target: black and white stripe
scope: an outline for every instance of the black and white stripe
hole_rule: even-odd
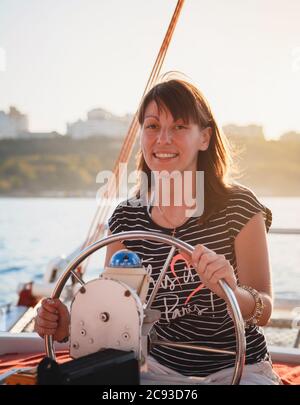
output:
[[[233,323],[227,312],[225,302],[211,291],[204,287],[191,296],[191,293],[201,285],[201,281],[197,273],[182,260],[178,260],[173,267],[176,277],[169,267],[162,286],[159,290],[152,307],[161,311],[163,316],[155,326],[156,332],[160,339],[171,340],[177,342],[193,343],[210,347],[235,350],[235,333]],[[258,212],[262,212],[265,220],[266,230],[268,231],[272,221],[272,215],[270,210],[259,202],[254,193],[245,187],[241,186],[230,195],[227,207],[213,214],[205,224],[200,225],[197,218],[191,218],[184,224],[176,229],[175,237],[192,245],[202,244],[215,251],[219,254],[223,254],[230,262],[238,277],[234,247],[234,239],[250,218]],[[204,376],[234,365],[234,358],[228,355],[207,353],[190,350],[166,347],[154,347],[151,353],[159,362],[185,375]],[[122,203],[117,207],[109,220],[109,227],[112,233],[116,233],[134,230],[150,231],[171,235],[172,230],[160,226],[153,222],[147,207],[140,205],[136,198]],[[154,241],[131,240],[123,242],[127,248],[136,252],[142,260],[144,266],[151,276],[150,293],[170,250],[170,246]],[[245,363],[250,364],[268,358],[268,353],[264,336],[260,328],[254,326],[246,330],[247,350]]]

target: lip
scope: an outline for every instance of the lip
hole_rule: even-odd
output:
[[[154,158],[155,159],[161,161],[167,161],[175,159],[179,156],[179,153],[175,152],[165,151],[156,151],[158,152],[153,152],[152,155]]]

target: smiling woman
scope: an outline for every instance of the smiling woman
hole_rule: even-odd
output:
[[[88,231],[91,213],[79,228],[78,221],[86,213],[88,201],[58,200],[29,201],[3,200],[0,222],[1,275],[0,302],[15,301],[18,281],[26,283],[20,294],[19,304],[29,303],[30,294],[49,294],[55,281],[60,278],[66,263],[78,252],[101,238],[107,229],[119,243],[108,248],[106,260],[108,264],[115,250],[127,248],[138,255],[150,282],[146,305],[154,312],[162,314],[153,327],[154,336],[148,336],[149,378],[159,383],[169,380],[185,383],[190,376],[204,379],[210,383],[224,383],[234,364],[233,352],[241,339],[235,338],[232,307],[220,287],[220,280],[226,281],[245,321],[246,365],[241,384],[280,384],[273,370],[266,340],[260,326],[268,325],[272,308],[272,289],[266,232],[271,227],[272,215],[251,190],[232,181],[229,176],[232,165],[226,138],[218,126],[222,122],[225,133],[247,153],[241,162],[245,172],[244,182],[262,195],[299,194],[300,167],[299,163],[300,145],[297,132],[286,133],[280,141],[270,142],[264,138],[278,137],[286,131],[298,130],[300,119],[297,108],[300,89],[298,48],[300,0],[278,1],[270,7],[270,0],[205,2],[177,0],[144,2],[137,0],[126,2],[91,1],[88,8],[83,0],[58,2],[27,0],[27,3],[0,1],[0,110],[7,110],[9,100],[15,100],[16,108],[29,116],[30,126],[24,134],[16,124],[20,114],[0,113],[0,138],[15,133],[12,139],[0,140],[0,195],[93,196],[101,175],[114,165],[114,181],[105,181],[105,197],[110,197],[118,184],[118,196],[124,195],[125,162],[129,162],[140,124],[140,149],[137,163],[141,178],[133,197],[122,202],[108,219],[110,206],[99,203]],[[63,305],[58,299],[43,302],[35,323],[36,330],[41,336],[48,334],[58,341],[68,340],[70,316],[64,304],[69,305],[62,294]],[[275,251],[274,262],[278,272],[278,293],[297,293],[297,262],[289,262],[297,252],[295,239],[281,240],[271,236]],[[22,329],[32,309],[19,316],[19,306],[2,308],[2,329],[10,330],[9,349],[26,349],[12,333]],[[157,83],[160,71],[179,68],[195,79],[212,103],[218,117],[218,124],[202,92],[188,81],[176,79]],[[166,247],[166,235],[191,245],[192,256],[187,258],[181,250]],[[85,260],[71,277],[72,283],[82,281],[89,260]],[[143,83],[147,83],[139,113],[134,115],[123,142],[131,113],[135,111]],[[84,316],[91,313],[101,299],[100,294],[82,308]],[[8,70],[1,59],[1,49],[10,50]],[[145,331],[149,318],[147,312],[141,310],[140,325]],[[155,234],[162,243],[144,240],[146,231]],[[299,203],[292,212],[281,205],[280,213],[290,211],[293,227]],[[164,37],[165,22],[176,2],[176,8]],[[133,231],[135,240],[124,241],[125,231]],[[94,275],[98,278],[100,260],[95,258]],[[71,255],[52,260],[62,249]],[[159,44],[159,50],[153,68],[148,68]],[[175,45],[169,48],[175,27],[177,31]],[[79,333],[89,338],[89,344],[96,342],[81,329]],[[205,346],[214,350],[210,353],[198,351]],[[101,313],[100,321],[106,322],[108,313]],[[6,350],[1,335],[0,352]],[[122,318],[126,323],[130,316],[127,311]],[[242,336],[244,322],[238,322]],[[114,296],[105,291],[103,299]],[[109,308],[115,309],[117,302],[112,302]],[[131,335],[125,330],[124,341]],[[71,228],[64,223],[70,218]],[[36,335],[30,347],[35,347]],[[80,244],[81,235],[87,236]],[[25,329],[31,331],[32,323]]]
[[[198,151],[207,149],[209,144],[209,140],[211,132],[211,128],[200,129],[197,123],[185,123],[182,118],[174,120],[172,114],[165,108],[160,109],[153,100],[149,104],[145,112],[145,118],[142,130],[142,151],[148,166],[152,166],[154,171],[155,169],[162,170],[161,163],[169,163],[164,165],[164,169],[170,172],[177,170],[183,172],[186,170],[196,170]]]
[[[271,212],[259,202],[251,190],[229,181],[228,174],[230,158],[226,139],[220,131],[207,102],[199,90],[187,81],[176,79],[157,84],[145,97],[139,111],[139,122],[141,126],[141,148],[138,160],[138,168],[142,177],[146,172],[148,189],[143,191],[142,179],[137,197],[120,204],[110,219],[109,228],[112,233],[133,230],[149,230],[170,234],[196,246],[191,259],[178,252],[172,262],[152,307],[161,311],[161,319],[156,325],[155,331],[160,339],[190,342],[217,347],[221,344],[232,350],[235,341],[231,319],[226,306],[226,298],[217,282],[223,278],[234,291],[247,325],[246,331],[247,341],[246,376],[242,383],[258,382],[254,375],[264,369],[268,375],[263,384],[279,384],[280,380],[272,370],[265,339],[258,325],[263,325],[268,321],[271,311],[271,300],[270,271],[265,234],[271,223]],[[154,347],[151,352],[154,364],[150,363],[150,379],[157,380],[161,374],[167,374],[204,377],[214,381],[214,374],[224,369],[228,371],[233,365],[232,360],[224,356],[200,354],[192,350],[164,347]],[[177,190],[173,181],[166,183],[162,180],[172,177],[176,171],[178,177],[187,172],[192,174],[188,178],[191,184],[186,185],[185,176],[181,176],[183,188],[192,188],[194,196],[198,195],[196,191],[198,186],[196,174],[199,170],[204,172],[204,212],[200,216],[187,214],[186,203],[176,204]],[[168,252],[167,246],[144,241],[124,241],[123,247],[137,252],[145,263],[155,285]],[[150,204],[145,211],[143,204],[145,191],[152,196]],[[161,196],[168,192],[167,204]],[[115,251],[112,246],[107,253],[108,257]]]
[[[235,335],[234,324],[227,306],[227,300],[218,280],[225,280],[235,295],[246,323],[245,333],[247,342],[245,371],[241,383],[279,384],[280,380],[273,371],[265,338],[259,326],[266,324],[271,314],[272,304],[271,282],[266,233],[271,225],[272,215],[269,209],[262,205],[251,190],[229,181],[227,176],[229,157],[224,136],[220,132],[208,104],[198,89],[186,81],[175,79],[157,84],[149,91],[142,102],[139,113],[139,122],[141,126],[141,148],[138,161],[141,179],[149,179],[146,190],[141,180],[135,196],[119,204],[108,221],[110,233],[133,231],[150,231],[174,236],[195,247],[192,257],[186,257],[179,250],[173,258],[161,284],[157,284],[164,264],[171,250],[165,243],[142,240],[126,240],[107,246],[106,264],[117,250],[126,248],[138,254],[151,279],[148,298],[151,302],[151,308],[160,311],[161,317],[154,327],[158,339],[174,342],[191,343],[216,349],[223,347],[230,351],[235,350]],[[231,354],[200,352],[191,348],[162,345],[151,347],[148,378],[155,381],[165,380],[166,374],[172,378],[182,377],[184,382],[190,376],[208,378],[208,381],[219,381],[219,373],[224,370],[230,374],[235,363]],[[204,211],[200,216],[184,202],[176,204],[177,191],[174,180],[164,184],[165,178],[189,173],[188,182],[183,175],[181,186],[190,188],[196,197],[199,186],[196,175],[199,170],[204,172],[204,190],[201,196],[204,200]],[[54,336],[68,334],[67,314],[58,300],[53,305],[52,312],[58,311],[56,323],[50,322],[51,309],[46,301],[36,320],[36,329],[42,337],[50,327]],[[168,203],[162,200],[162,189],[168,193]],[[151,293],[157,285],[156,296],[151,300]],[[265,378],[256,378],[264,372]]]
[[[222,207],[227,200],[229,191],[227,186],[228,174],[232,166],[232,162],[229,145],[226,138],[219,129],[208,103],[200,90],[188,82],[178,79],[160,83],[150,90],[144,99],[139,111],[139,122],[141,126],[141,149],[138,155],[137,168],[138,172],[146,174],[150,191],[153,184],[151,173],[166,170],[170,172],[178,171],[182,173],[189,172],[194,176],[198,172],[205,172],[204,193],[204,212],[202,217],[203,221],[210,216],[215,210]],[[195,178],[191,181],[195,182]]]

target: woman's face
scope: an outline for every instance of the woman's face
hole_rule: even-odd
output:
[[[170,173],[176,170],[181,172],[188,171],[197,171],[197,159],[199,150],[205,150],[209,147],[210,133],[210,128],[200,130],[199,126],[193,123],[185,124],[182,119],[174,120],[169,110],[165,109],[159,110],[157,104],[152,100],[146,108],[144,121],[141,133],[141,146],[144,158],[151,171],[160,171],[165,170]]]

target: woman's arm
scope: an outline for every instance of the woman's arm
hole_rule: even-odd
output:
[[[41,306],[35,319],[35,331],[42,337],[47,334],[53,335],[54,340],[60,341],[69,335],[69,331],[70,317],[67,307],[58,299],[46,299],[42,301]],[[124,245],[119,242],[115,242],[115,243],[108,245],[106,253],[105,266],[108,265],[111,257],[115,252],[121,249],[125,249]],[[108,235],[112,234],[109,230]]]
[[[271,280],[268,251],[265,226],[263,216],[261,211],[252,217],[244,226],[235,238],[234,246],[237,263],[237,269],[240,285],[251,287],[259,292],[264,304],[263,314],[259,319],[258,325],[265,325],[268,321],[271,315],[272,309],[272,297]],[[196,246],[192,255],[192,262],[202,281],[208,288],[220,297],[226,300],[226,296],[218,283],[220,279],[224,279],[232,289],[238,301],[244,319],[250,318],[254,313],[256,303],[254,298],[250,292],[238,286],[233,268],[224,255],[220,255],[200,244]]]
[[[252,217],[236,236],[234,245],[237,264],[238,275],[240,284],[252,287],[261,294],[264,304],[264,310],[258,324],[262,326],[266,325],[271,316],[273,299],[272,294],[271,272],[270,269],[268,247],[264,219],[260,211]],[[250,293],[241,288],[237,287],[235,292],[236,297],[241,309],[242,314],[246,318],[252,315],[255,304],[254,299]]]

